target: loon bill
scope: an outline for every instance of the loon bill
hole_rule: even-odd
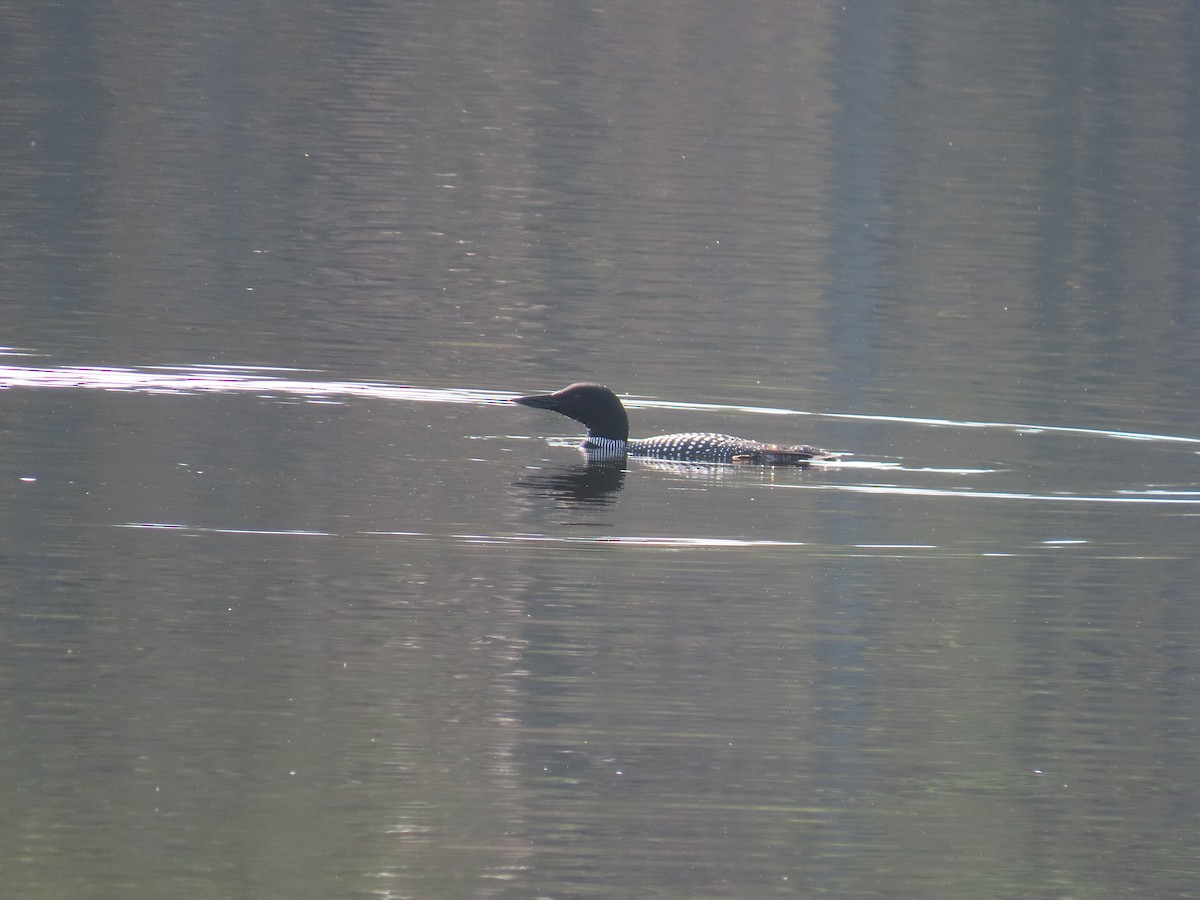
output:
[[[837,460],[838,455],[808,445],[780,446],[722,434],[708,433],[680,433],[630,440],[627,412],[617,395],[607,387],[598,384],[576,383],[554,393],[515,398],[513,402],[530,407],[555,411],[583,424],[588,430],[581,447],[591,456],[614,457],[630,456],[690,462],[759,464],[764,465],[804,465],[814,460]]]

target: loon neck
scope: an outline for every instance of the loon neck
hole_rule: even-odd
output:
[[[599,436],[590,431],[581,445],[585,451],[601,455],[624,456],[627,452],[627,441]]]

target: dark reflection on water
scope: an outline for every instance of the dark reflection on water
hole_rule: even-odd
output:
[[[1195,13],[1189,5],[1059,4],[996,6],[973,18],[940,7],[819,4],[557,6],[525,1],[463,9],[424,2],[275,6],[177,1],[137,8],[0,3],[3,147],[0,151],[0,443],[0,897],[1191,897],[1198,879],[1198,417]],[[587,378],[626,395],[635,434],[713,430],[846,450],[843,462],[802,471],[658,464],[586,467],[573,425],[516,416],[509,398]]]
[[[583,505],[612,505],[624,483],[625,473],[624,463],[590,463],[585,462],[552,472],[529,475],[519,480],[517,484],[541,495],[552,498],[560,505],[567,507]]]

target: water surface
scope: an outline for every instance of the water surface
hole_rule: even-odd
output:
[[[169,3],[150,9],[0,8],[6,34],[0,278],[0,516],[0,895],[26,897],[1182,897],[1199,882],[1197,525],[1200,508],[1196,267],[1196,21],[1189,6],[1053,3],[972,17],[936,6],[553,7],[382,3],[339,8]],[[844,450],[842,462],[805,469],[584,464],[576,423],[506,401],[583,379],[607,382],[626,397],[635,434],[711,430]]]

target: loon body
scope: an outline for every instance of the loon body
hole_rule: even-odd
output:
[[[577,383],[554,393],[516,398],[513,402],[530,407],[555,411],[583,424],[588,430],[581,447],[592,457],[615,458],[630,456],[689,462],[724,463],[746,463],[768,465],[804,465],[813,460],[837,460],[836,454],[806,445],[784,447],[717,433],[680,433],[630,440],[627,414],[619,398],[608,388],[597,384]]]

